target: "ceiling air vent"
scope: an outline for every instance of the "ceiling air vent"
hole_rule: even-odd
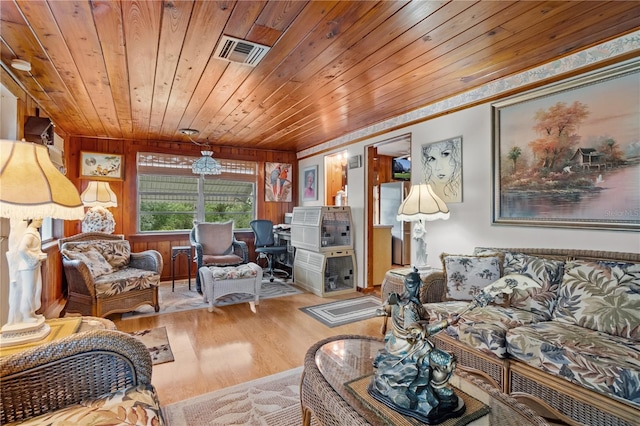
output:
[[[234,62],[241,63],[252,66],[256,66],[267,53],[270,49],[270,47],[247,41],[227,36],[222,36],[214,53],[214,57]]]

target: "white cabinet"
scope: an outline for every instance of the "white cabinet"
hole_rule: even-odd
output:
[[[353,235],[351,211],[349,206],[316,206],[314,207],[294,207],[291,225],[291,242],[294,247],[319,252],[349,249],[353,249]]]
[[[330,294],[334,295],[356,291],[356,263],[353,248],[353,231],[350,206],[317,206],[315,207],[294,207],[291,225],[291,244],[296,248],[294,264],[294,271],[295,283],[321,297]]]
[[[333,295],[354,292],[356,288],[356,263],[353,250],[343,250],[323,252],[314,252],[302,249],[297,249],[295,254],[294,269],[294,275],[296,284],[317,295],[323,297],[329,294]]]

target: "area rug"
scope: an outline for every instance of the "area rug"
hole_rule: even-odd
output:
[[[156,313],[153,308],[149,305],[139,307],[133,312],[122,314],[122,319],[128,319],[199,309],[207,308],[208,304],[204,302],[203,297],[195,289],[195,284],[192,283],[192,289],[188,290],[188,285],[186,280],[176,281],[175,292],[171,292],[171,282],[161,283],[159,290],[159,298],[160,310]],[[267,279],[262,282],[260,295],[260,299],[266,299],[286,296],[303,293],[302,291],[278,279],[272,282]],[[241,293],[239,294],[232,294],[217,300],[216,305],[221,306],[248,302],[254,300],[254,296],[247,294]]]
[[[169,342],[166,328],[165,326],[156,328],[133,332],[129,333],[129,334],[138,339],[147,347],[151,356],[153,365],[174,361],[174,357]]]
[[[165,419],[169,425],[265,425],[269,426],[296,425],[302,424],[299,392],[302,367],[293,369],[205,394],[163,407]]]
[[[376,316],[376,309],[381,308],[381,302],[380,298],[373,296],[363,296],[354,298],[336,301],[308,307],[300,308],[300,310],[327,326],[331,328],[371,318]]]

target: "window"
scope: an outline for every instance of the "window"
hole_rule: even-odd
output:
[[[238,229],[249,228],[249,222],[255,218],[255,193],[257,174],[257,162],[226,160],[217,160],[222,164],[223,174],[202,176],[193,174],[190,166],[198,157],[192,157],[168,154],[150,153],[138,153],[137,163],[138,195],[138,231],[143,232],[175,231],[192,229],[194,222],[213,222],[234,221],[234,228]]]

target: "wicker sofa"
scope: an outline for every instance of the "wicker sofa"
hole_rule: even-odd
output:
[[[67,304],[59,316],[63,316],[68,312],[79,313],[83,315],[104,317],[112,313],[130,312],[140,306],[148,304],[154,307],[155,311],[159,312],[158,287],[163,266],[163,259],[157,250],[148,250],[136,253],[131,252],[130,244],[123,236],[97,232],[87,232],[58,240],[68,288]]]
[[[459,324],[435,336],[435,345],[455,354],[460,368],[470,371],[507,393],[535,408],[541,415],[570,424],[601,425],[637,425],[640,418],[640,254],[569,249],[495,248],[476,248],[472,256],[442,254],[443,270],[424,277],[421,298],[434,320],[462,311],[484,285],[501,277],[526,276],[541,284],[542,288],[516,291],[505,300],[466,312]],[[475,261],[484,280],[477,283],[472,278]],[[382,295],[399,289],[382,288]]]
[[[30,349],[0,358],[0,380],[2,384],[0,425],[18,424],[27,425],[60,424],[86,425],[107,424],[163,425],[164,421],[155,390],[151,383],[152,363],[148,350],[140,341],[124,333],[110,330],[93,330],[75,334],[34,347]]]

